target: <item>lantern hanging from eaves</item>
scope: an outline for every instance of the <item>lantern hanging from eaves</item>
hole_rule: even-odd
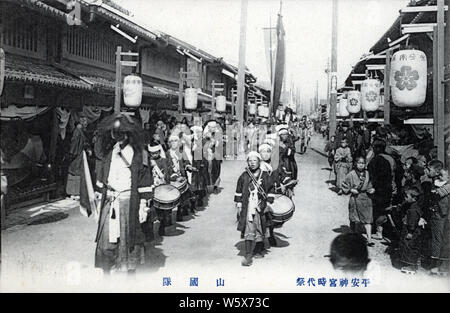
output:
[[[348,117],[350,114],[348,110],[347,109],[347,104],[348,100],[343,98],[341,98],[339,102],[339,116],[342,117]]]
[[[379,80],[377,79],[368,78],[362,82],[361,89],[361,106],[364,111],[369,112],[377,111],[379,107],[380,103],[380,91],[381,85]]]
[[[351,90],[353,91],[349,91],[347,95],[347,109],[349,113],[354,114],[359,113],[361,109],[361,94],[360,92],[356,90]]]
[[[215,100],[216,104],[216,110],[219,112],[225,112],[226,110],[226,97],[222,95],[218,96],[217,96]]]
[[[134,75],[127,75],[124,79],[123,93],[125,105],[129,107],[135,108],[140,106],[142,101],[142,95],[143,89],[142,80],[140,76]]]
[[[186,88],[185,91],[185,108],[189,110],[194,110],[197,108],[198,98],[198,90],[195,88]]]
[[[400,50],[393,55],[391,62],[390,82],[392,98],[394,104],[400,107],[419,107],[425,102],[427,85],[427,58],[424,52],[417,50]]]
[[[261,118],[262,117],[268,118],[269,116],[269,106],[268,108],[267,104],[263,104],[258,107],[258,114]]]
[[[250,115],[255,115],[257,112],[257,107],[255,102],[249,102],[248,107],[248,111]]]

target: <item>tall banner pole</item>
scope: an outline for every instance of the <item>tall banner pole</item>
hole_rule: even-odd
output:
[[[242,125],[244,118],[244,111],[245,83],[245,66],[246,44],[246,36],[247,18],[248,0],[241,0],[241,11],[240,32],[239,55],[238,77],[237,88],[238,86],[237,95],[237,110],[236,110],[238,122]]]
[[[332,48],[331,65],[330,98],[330,105],[329,128],[330,128],[329,132],[330,136],[334,136],[336,132],[336,125],[337,103],[337,42],[338,8],[338,0],[333,0],[332,5]]]

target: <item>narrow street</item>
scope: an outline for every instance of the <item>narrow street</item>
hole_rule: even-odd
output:
[[[38,225],[16,226],[2,231],[2,262],[1,289],[6,292],[21,289],[32,291],[84,291],[191,292],[245,292],[249,290],[261,292],[275,292],[330,291],[329,287],[318,286],[314,287],[296,286],[296,279],[303,276],[306,280],[310,277],[341,278],[333,273],[327,256],[331,241],[340,232],[345,231],[348,224],[347,197],[337,195],[328,189],[327,182],[329,175],[327,160],[323,153],[324,140],[317,134],[312,140],[310,147],[305,155],[297,155],[300,182],[295,191],[296,210],[292,219],[276,230],[279,246],[270,248],[262,259],[256,259],[251,267],[241,267],[243,243],[236,228],[236,215],[233,200],[236,181],[244,167],[244,161],[224,161],[222,169],[222,189],[219,194],[212,194],[205,209],[198,211],[196,215],[176,224],[176,229],[171,230],[165,238],[157,238],[151,252],[149,264],[139,269],[136,277],[125,279],[119,275],[113,275],[105,282],[100,271],[93,268],[95,245],[93,241],[96,229],[95,219],[82,217],[77,208],[71,209],[67,218],[51,223]],[[449,291],[448,280],[430,277],[420,272],[415,276],[407,276],[392,267],[389,255],[384,252],[388,246],[379,241],[369,251],[372,261],[366,274],[370,281],[369,287],[354,288],[350,291],[419,291],[436,290]],[[198,287],[189,287],[189,277],[198,277]],[[171,286],[162,286],[163,277],[171,277]],[[218,288],[215,281],[220,278],[225,281],[224,286]],[[118,280],[124,284],[107,283]],[[346,291],[342,288],[333,288],[337,291]]]

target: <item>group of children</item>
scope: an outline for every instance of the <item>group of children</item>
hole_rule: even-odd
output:
[[[420,158],[411,157],[406,160],[403,165],[402,177],[398,177],[399,170],[394,158],[385,153],[386,143],[379,139],[375,139],[373,146],[374,155],[355,155],[348,145],[348,139],[344,137],[340,141],[340,145],[334,152],[330,161],[330,165],[334,165],[336,176],[336,185],[339,195],[344,194],[350,195],[349,204],[349,217],[351,232],[358,232],[358,225],[363,225],[366,236],[366,244],[370,247],[374,246],[373,238],[383,239],[383,224],[390,225],[394,235],[391,239],[393,246],[399,242],[398,249],[401,264],[400,268],[403,273],[416,273],[421,260],[423,268],[428,263],[431,274],[448,274],[449,268],[450,238],[449,196],[450,184],[447,173],[442,162],[438,160],[431,160],[425,163],[419,162]],[[372,225],[376,225],[377,231],[376,236],[372,236]],[[327,149],[332,149],[329,142]]]

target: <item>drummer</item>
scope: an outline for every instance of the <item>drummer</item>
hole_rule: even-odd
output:
[[[289,186],[285,192],[291,199],[293,195],[293,190],[295,186],[295,182],[297,178],[297,166],[295,158],[295,148],[292,143],[289,137],[289,133],[286,125],[281,125],[277,127],[277,128],[280,139],[279,144],[279,168],[282,172],[283,178],[283,183]]]
[[[180,138],[175,135],[171,135],[168,141],[170,149],[167,151],[168,161],[168,165],[171,169],[170,182],[187,182],[187,170],[192,171],[192,166],[188,160],[181,155],[180,150]],[[180,203],[177,212],[177,221],[181,221],[184,219],[181,217],[188,215],[188,211],[191,204],[190,200],[191,196],[189,189],[181,194]]]
[[[238,180],[234,199],[238,213],[238,229],[241,233],[241,238],[245,239],[245,257],[241,264],[244,266],[248,266],[252,265],[252,260],[254,253],[256,257],[262,257],[263,244],[266,224],[265,217],[267,202],[273,202],[273,194],[270,193],[273,189],[270,182],[269,174],[261,170],[260,166],[262,159],[259,153],[252,151],[247,156],[247,167]]]
[[[151,141],[147,148],[149,153],[148,170],[147,175],[151,175],[151,179],[153,180],[153,188],[165,184],[169,184],[172,173],[172,169],[169,165],[167,159],[161,157],[162,148],[159,142]],[[152,209],[156,210],[156,212],[160,221],[160,226],[158,232],[160,236],[165,236],[165,227],[170,225],[171,219],[170,211],[157,209],[153,207]]]

